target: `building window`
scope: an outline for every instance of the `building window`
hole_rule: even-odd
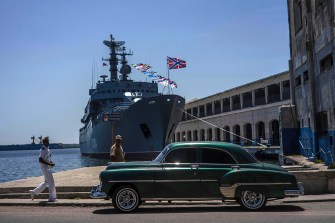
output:
[[[317,128],[320,135],[324,135],[327,134],[328,130],[328,121],[327,112],[325,111],[321,111],[323,112],[318,112],[317,115]]]
[[[234,95],[233,97],[232,95],[233,105],[233,110],[236,110],[241,109],[240,96],[241,95]]]
[[[195,107],[191,110],[193,110],[193,116],[198,117],[198,109],[199,108]]]
[[[280,84],[273,84],[268,86],[267,85],[268,91],[268,103],[276,102],[280,101]]]
[[[253,107],[252,106],[252,93],[250,92],[244,92],[242,98],[243,96],[243,108]]]
[[[301,1],[299,0],[295,0],[293,4],[294,4],[294,23],[295,33],[297,34],[302,28],[302,14]]]
[[[223,111],[221,112],[229,112],[230,110],[230,98],[224,98],[222,104],[223,102]]]
[[[333,65],[333,61],[332,54],[330,54],[328,55],[322,59],[320,61],[320,73],[325,72],[326,72],[326,71],[331,69]]]
[[[295,76],[295,87],[297,87],[301,85],[301,77],[299,74],[296,78]]]
[[[304,70],[303,77],[303,83],[305,84],[309,81],[309,77],[308,70],[306,70],[305,72]]]
[[[208,103],[206,104],[207,116],[209,116],[213,114],[212,111],[212,103]]]
[[[283,95],[283,100],[287,100],[290,99],[290,82],[291,81],[287,80],[282,82],[283,90],[282,95],[283,93],[282,97]]]
[[[221,112],[221,101],[218,100],[214,102],[214,110],[215,114],[220,114]]]
[[[265,89],[263,88],[258,88],[260,89],[256,89],[255,92],[255,105],[261,105],[265,104]]]
[[[187,112],[186,116],[186,120],[191,120],[192,118],[190,114],[191,114],[191,109],[187,109],[186,112]]]
[[[199,108],[199,114],[200,112],[199,116],[201,117],[204,117],[205,116],[205,112],[204,105],[200,105]]]

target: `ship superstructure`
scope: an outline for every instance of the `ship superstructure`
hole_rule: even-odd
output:
[[[139,82],[128,79],[128,76],[131,72],[131,68],[127,63],[126,56],[132,55],[132,52],[126,52],[125,41],[115,41],[111,34],[110,40],[102,42],[110,49],[109,58],[102,60],[108,62],[109,66],[110,76],[104,75],[100,76],[101,80],[97,82],[95,87],[89,90],[90,97],[86,106],[84,115],[81,121],[84,125],[80,130],[80,148],[83,155],[103,157],[109,157],[110,148],[114,141],[114,137],[118,134],[122,135],[123,140],[122,144],[125,151],[127,160],[138,160],[149,159],[171,141],[175,129],[181,119],[182,113],[185,103],[185,99],[177,95],[170,94],[166,95],[158,93],[158,84],[153,82]],[[120,69],[117,68],[120,63]]]

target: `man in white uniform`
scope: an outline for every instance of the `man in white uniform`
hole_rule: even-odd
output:
[[[57,201],[56,196],[56,190],[53,176],[50,168],[52,168],[55,164],[55,163],[51,161],[51,156],[49,148],[49,139],[50,138],[46,137],[42,139],[43,145],[43,146],[40,150],[39,162],[40,162],[41,169],[43,173],[44,177],[45,180],[37,187],[33,190],[29,190],[29,191],[31,195],[31,199],[33,200],[35,195],[39,195],[46,187],[49,187],[49,202],[53,202]]]

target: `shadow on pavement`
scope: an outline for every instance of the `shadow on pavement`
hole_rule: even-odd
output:
[[[239,206],[222,206],[218,207],[208,206],[201,206],[193,207],[188,206],[188,207],[183,206],[175,207],[177,206],[170,207],[172,206],[164,207],[142,207],[144,206],[138,208],[135,212],[129,213],[128,214],[146,214],[169,213],[192,213],[215,212],[250,212]],[[301,212],[305,210],[299,206],[291,205],[274,205],[272,206],[266,206],[261,210],[256,212],[293,212]],[[128,213],[119,213],[116,209],[112,208],[106,209],[99,209],[92,212],[94,214],[99,214],[103,215],[112,214],[126,214]]]

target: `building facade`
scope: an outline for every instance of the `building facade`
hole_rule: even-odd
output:
[[[280,145],[279,107],[286,105],[291,105],[291,90],[289,72],[287,71],[272,76],[213,95],[201,99],[197,99],[187,102],[185,106],[185,113],[174,134],[174,141],[205,141],[210,140],[230,142],[246,146],[250,146],[262,143],[278,146]]]
[[[296,108],[297,125],[299,128],[299,145],[300,153],[307,157],[316,157],[322,160],[327,164],[334,163],[335,125],[335,72],[333,63],[335,42],[334,36],[335,30],[334,0],[287,0],[288,9],[290,40],[290,78],[292,85],[292,103]]]

